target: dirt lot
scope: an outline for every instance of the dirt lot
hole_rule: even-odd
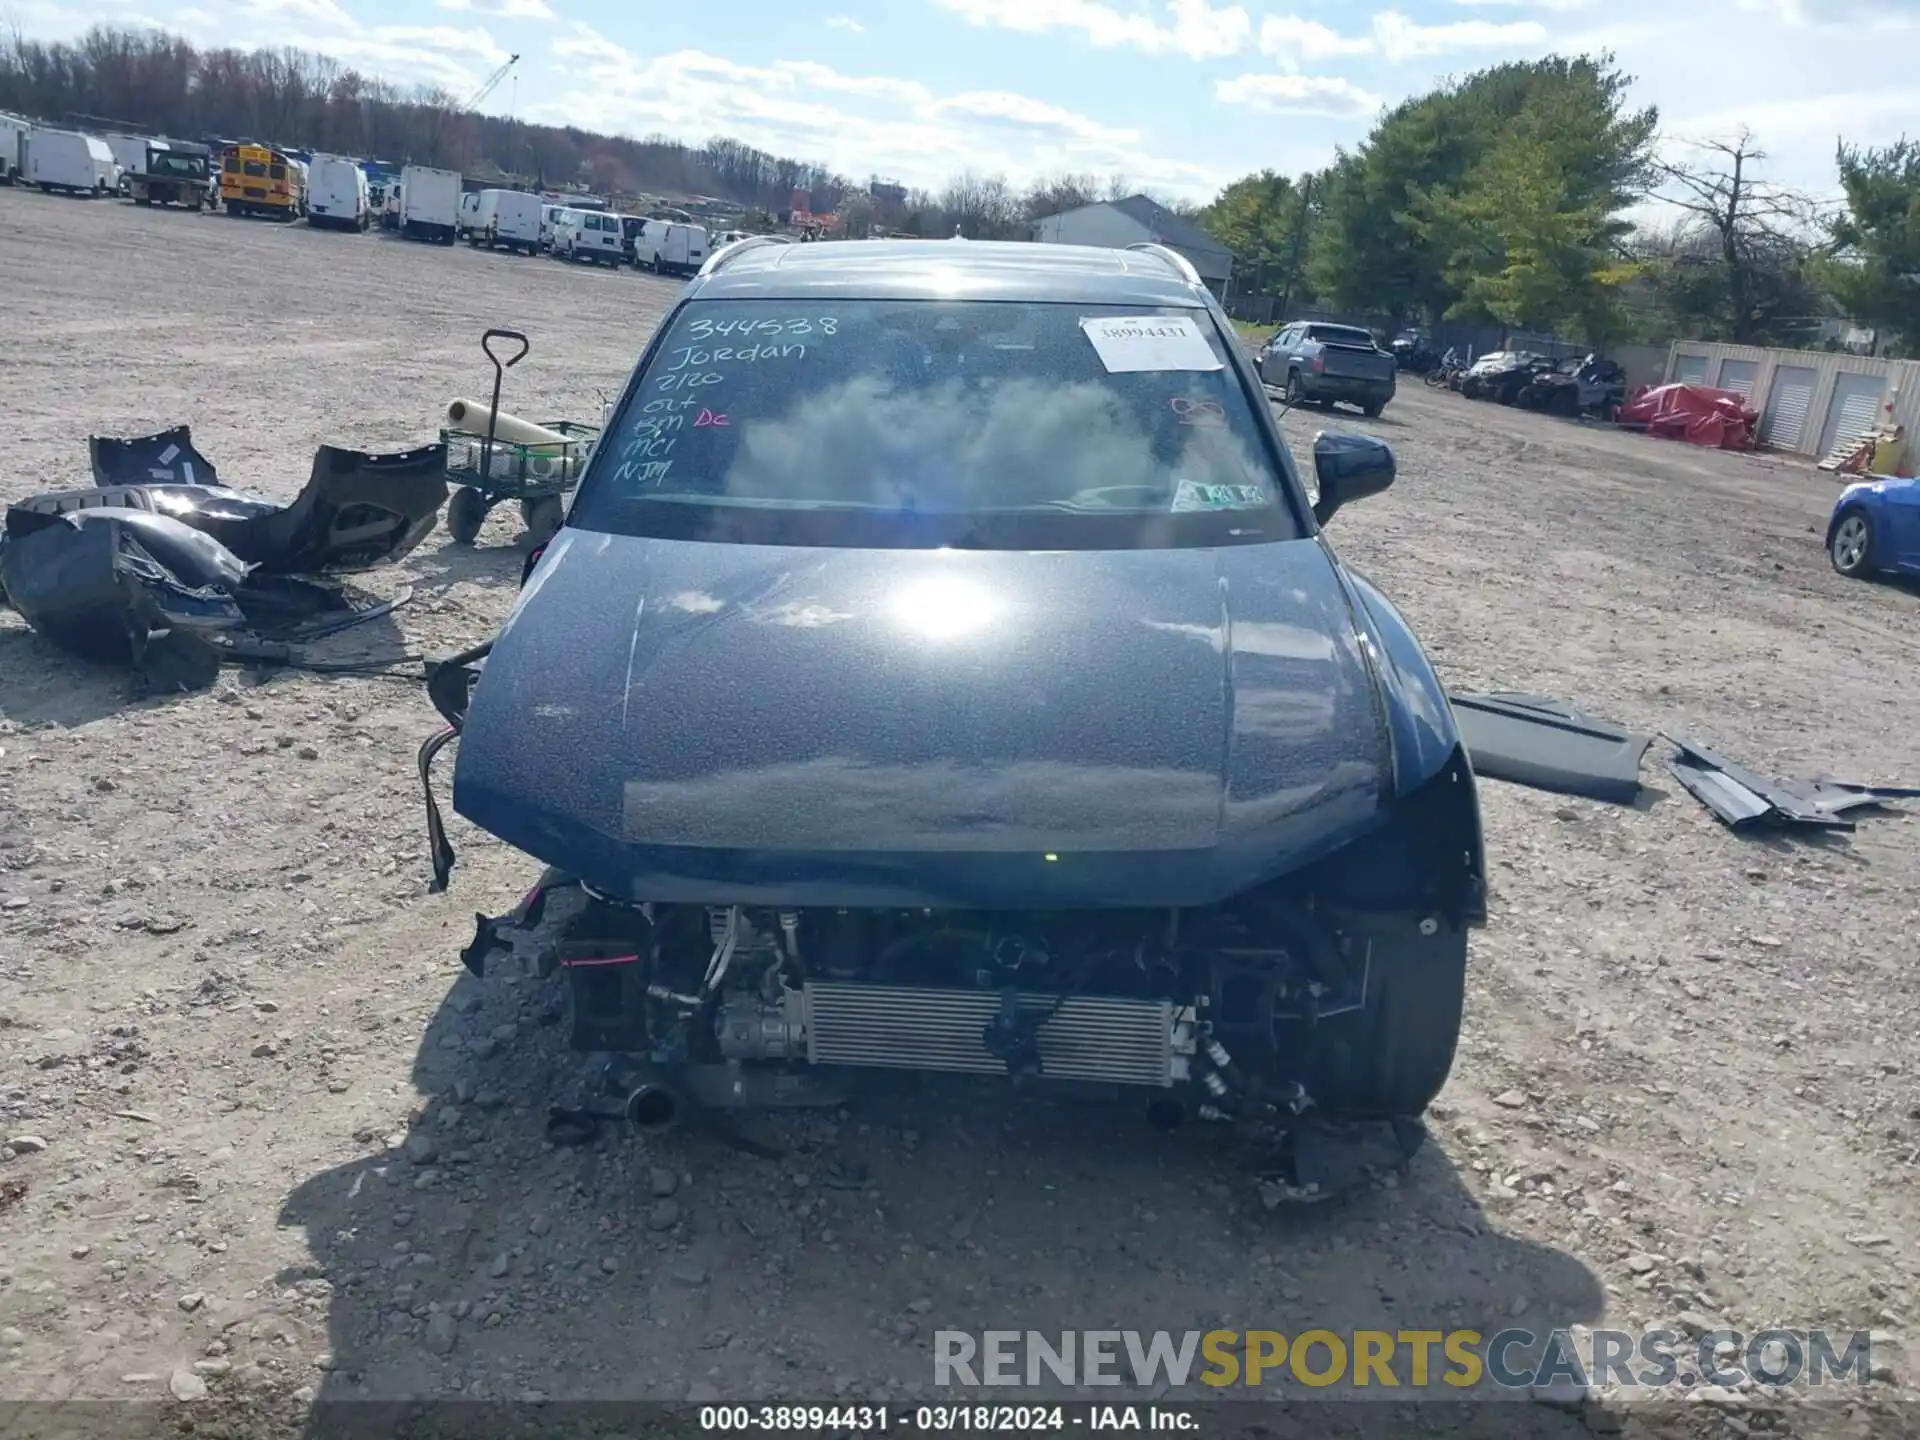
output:
[[[124,679],[58,653],[0,613],[0,1135],[2,1150],[0,1212],[0,1398],[247,1396],[267,1407],[326,1397],[924,1396],[937,1328],[1432,1328],[1619,1324],[1876,1329],[1887,1377],[1837,1403],[1716,1394],[1703,1431],[1908,1432],[1891,1403],[1917,1374],[1899,1348],[1920,1322],[1920,1013],[1912,977],[1920,824],[1885,814],[1831,845],[1736,839],[1649,760],[1652,804],[1623,810],[1486,785],[1494,918],[1475,948],[1466,1038],[1427,1147],[1403,1182],[1314,1212],[1267,1208],[1242,1156],[1212,1136],[942,1086],[881,1094],[843,1114],[754,1128],[786,1153],[764,1159],[698,1134],[647,1146],[618,1132],[580,1149],[545,1144],[545,1107],[580,1088],[546,985],[470,980],[456,961],[476,909],[505,909],[533,869],[464,825],[452,895],[430,897],[413,750],[436,722],[418,685],[390,678],[234,677],[202,695],[130,704]],[[1707,454],[1414,391],[1377,425],[1401,455],[1399,487],[1335,520],[1336,543],[1399,600],[1453,683],[1555,692],[1620,720],[1694,735],[1765,771],[1916,781],[1920,670],[1914,593],[1835,578],[1819,548],[1834,483],[1795,463]],[[226,479],[290,497],[320,440],[392,448],[424,439],[451,394],[485,394],[479,331],[510,323],[535,342],[507,394],[521,414],[594,418],[678,286],[530,260],[0,191],[10,333],[0,379],[12,424],[0,500],[86,479],[85,437],[187,421]],[[497,515],[473,552],[431,541],[383,584],[419,587],[394,631],[355,643],[448,651],[491,634],[518,581],[517,518]],[[1603,1423],[1527,1405],[1511,1433]]]

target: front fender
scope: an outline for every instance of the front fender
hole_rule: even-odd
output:
[[[1355,620],[1366,638],[1375,675],[1381,689],[1392,746],[1395,795],[1407,796],[1443,770],[1461,741],[1450,704],[1435,670],[1401,612],[1374,585],[1349,567],[1339,567],[1355,600]]]
[[[1825,547],[1831,550],[1835,532],[1842,516],[1850,509],[1860,509],[1866,513],[1870,523],[1878,521],[1884,502],[1884,485],[1875,481],[1862,481],[1847,486],[1837,498],[1831,513],[1825,536]]]

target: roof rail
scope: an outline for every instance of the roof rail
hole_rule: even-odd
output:
[[[787,245],[793,243],[789,237],[766,234],[745,237],[721,247],[711,254],[697,273],[696,278],[703,278],[718,271],[735,256],[742,251],[767,245]]]
[[[1198,285],[1203,283],[1196,269],[1184,255],[1168,246],[1155,242],[1138,242],[1127,245],[1126,249],[1151,254],[1165,263],[1181,278],[1189,283]]]

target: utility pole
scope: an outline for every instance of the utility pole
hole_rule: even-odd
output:
[[[1287,274],[1281,300],[1279,323],[1284,326],[1287,322],[1292,293],[1297,279],[1306,238],[1310,202],[1315,177],[1309,172],[1301,181],[1301,201]]]

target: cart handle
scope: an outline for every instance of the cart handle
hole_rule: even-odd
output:
[[[491,328],[483,334],[482,347],[488,358],[501,368],[511,368],[527,355],[530,350],[530,340],[524,333],[509,329]],[[496,339],[510,340],[519,342],[520,349],[508,359],[495,353],[490,342]]]

